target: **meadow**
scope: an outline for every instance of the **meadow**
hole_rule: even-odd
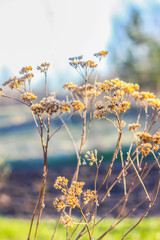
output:
[[[82,56],[69,58],[69,63],[82,77],[83,85],[79,86],[73,82],[67,83],[62,87],[69,93],[64,101],[57,96],[57,92],[49,93],[47,78],[47,74],[50,64],[45,62],[36,68],[44,75],[44,97],[34,104],[38,98],[32,91],[31,83],[34,76],[32,66],[23,67],[19,73],[21,77],[13,77],[2,84],[4,89],[0,88],[0,94],[2,98],[16,101],[26,106],[31,113],[33,120],[28,119],[28,112],[20,118],[11,111],[13,115],[7,119],[7,114],[1,117],[3,122],[0,131],[2,138],[2,147],[8,155],[4,157],[12,161],[19,158],[24,161],[36,158],[43,158],[43,167],[41,164],[41,174],[33,171],[33,165],[30,169],[34,179],[27,174],[26,169],[18,169],[21,175],[16,183],[18,190],[12,186],[12,197],[9,189],[19,174],[13,171],[4,182],[2,198],[2,203],[6,204],[6,198],[10,205],[21,204],[23,215],[27,213],[27,204],[32,203],[35,207],[30,205],[30,209],[34,209],[31,215],[27,240],[31,239],[34,231],[34,240],[40,239],[39,233],[40,229],[42,234],[48,234],[49,230],[43,230],[44,226],[50,227],[50,222],[40,222],[42,214],[51,203],[55,210],[60,213],[58,224],[52,223],[52,230],[55,229],[50,239],[98,239],[123,239],[127,237],[131,238],[130,232],[134,230],[148,214],[155,203],[158,196],[160,185],[160,178],[158,168],[160,168],[159,157],[160,159],[159,148],[160,141],[159,122],[160,100],[152,93],[139,90],[139,85],[125,82],[117,78],[98,83],[98,66],[103,58],[107,55],[108,51],[102,51],[94,54],[97,62],[90,60],[84,61]],[[67,155],[72,156],[74,151],[76,163],[69,165],[66,160],[67,171],[62,161],[59,166],[64,172],[53,169],[52,185],[56,194],[48,203],[47,194],[52,192],[49,180],[51,172],[50,159],[51,154],[58,160],[63,156],[67,160]],[[16,222],[17,226],[8,219],[6,219],[9,230],[18,229],[21,240],[28,222]],[[141,233],[140,239],[148,237],[149,234],[142,224]],[[37,148],[38,142],[33,140],[37,135],[32,129],[35,124],[41,148]],[[5,90],[7,86],[21,95],[12,96],[9,92]],[[130,223],[130,216],[136,216],[139,220]],[[95,69],[97,69],[93,85],[91,76]],[[23,198],[22,202],[16,198],[19,194]],[[7,215],[14,214],[13,208]],[[5,137],[8,149],[5,149]],[[57,212],[52,219],[57,219]],[[42,240],[49,237],[43,235]],[[35,176],[40,178],[37,183]],[[3,180],[3,170],[0,178]],[[148,223],[156,221],[150,219]],[[34,199],[38,194],[38,200]],[[17,127],[21,130],[16,132]],[[70,142],[66,139],[68,135]],[[1,225],[5,222],[4,218]],[[73,147],[71,151],[71,142]]]
[[[15,219],[3,217],[0,217],[0,227],[1,225],[0,234],[0,239],[3,240],[19,240],[26,239],[28,232],[30,221],[25,219]],[[126,240],[159,240],[160,238],[160,218],[152,217],[148,218],[145,218],[126,238]],[[104,239],[113,240],[117,240],[121,239],[123,235],[124,235],[128,228],[132,227],[135,223],[137,219],[129,219],[125,221],[121,224],[121,225],[111,231]],[[53,233],[53,230],[55,226],[56,222],[55,220],[45,220],[43,219],[40,224],[40,230],[38,234],[38,240],[50,239]],[[103,223],[98,226],[95,237],[99,236],[100,235],[105,231],[106,227],[108,228],[109,227],[113,220],[114,219],[108,218],[110,219],[104,221]],[[62,240],[62,236],[65,235],[65,230],[61,224],[57,233],[57,235],[56,240]],[[82,237],[81,240],[86,240],[86,237]]]

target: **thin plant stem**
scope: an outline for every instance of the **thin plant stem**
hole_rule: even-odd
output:
[[[127,193],[126,182],[125,173],[123,169],[123,177],[124,191],[124,195],[128,194]],[[121,159],[122,169],[124,168],[124,162],[123,155],[122,148],[120,145],[120,155]]]
[[[77,147],[74,139],[68,127],[60,115],[59,117],[60,119],[64,125],[71,139],[74,146],[77,157],[78,160],[79,157]]]
[[[79,171],[79,169],[81,162],[81,155],[83,147],[85,143],[86,137],[86,125],[87,109],[87,80],[85,82],[85,97],[84,102],[85,102],[84,106],[83,115],[83,126],[82,135],[80,147],[78,161],[77,160],[77,165],[74,175],[72,179],[72,182],[77,180]],[[87,79],[87,75],[86,78]]]
[[[84,220],[86,224],[87,230],[89,237],[90,240],[91,240],[91,236],[90,231],[88,225],[87,220],[81,208],[79,208],[80,211]],[[76,240],[78,239],[77,237]]]
[[[47,83],[47,71],[43,72],[45,73],[45,96],[47,97],[48,96]]]
[[[150,150],[150,151],[153,155],[156,161],[159,168],[160,168],[160,164],[157,157],[156,156],[154,152],[155,151]]]
[[[2,97],[14,100],[27,106],[28,106],[28,104],[18,99],[11,97],[10,97],[6,95],[2,94],[1,97]]]
[[[149,201],[151,201],[151,200],[149,196],[145,186],[136,168],[130,156],[129,155],[130,162],[131,160],[132,166],[133,166],[140,181],[144,189]]]
[[[57,222],[56,226],[54,230],[54,232],[52,236],[51,240],[54,240],[55,236],[59,226],[60,222],[60,217],[59,220]]]
[[[63,124],[59,127],[50,135],[49,140],[64,126],[64,124],[65,123],[69,120],[73,114],[75,112],[72,112],[70,116],[64,121],[64,123],[62,123]]]
[[[156,192],[154,198],[147,209],[143,215],[135,225],[123,236],[121,240],[122,240],[136,227],[143,219],[147,214],[149,210],[150,210],[154,203],[157,197],[159,191],[160,183],[160,178],[159,176],[159,180]]]
[[[32,232],[32,227],[36,213],[37,213],[38,207],[39,206],[42,194],[43,186],[43,182],[42,180],[41,188],[39,194],[38,200],[35,207],[31,220],[29,231],[28,235],[27,240],[30,240],[31,230]]]
[[[115,160],[117,156],[119,149],[121,140],[122,132],[120,131],[119,133],[117,142],[114,153],[113,154],[112,160],[110,164],[109,168],[100,186],[97,193],[99,193],[106,180],[108,176],[109,174],[110,176],[110,172],[113,166]]]
[[[136,176],[136,172],[135,174],[134,172],[135,176],[129,187],[129,189],[127,195],[122,198],[117,204],[102,217],[95,225],[95,226],[97,225],[105,218],[110,214],[120,205],[123,200],[126,201],[127,203],[126,199],[127,198],[128,200],[129,194],[131,194],[134,190],[140,183],[140,181],[138,182],[133,186],[135,180],[137,175]],[[154,162],[152,165],[147,171],[142,178],[143,179],[147,176],[149,172],[153,167],[155,164]],[[108,232],[114,228],[117,224],[115,224],[114,227],[112,226],[109,231],[107,229],[107,233]],[[124,205],[125,207],[124,203],[122,208],[123,209],[124,209]],[[144,168],[141,174],[141,176],[143,172],[144,172]],[[124,217],[125,219],[128,215],[128,214]],[[134,210],[135,211],[137,207],[135,207]],[[133,211],[131,211],[129,215],[130,215]],[[146,201],[147,197],[147,195],[145,198]],[[141,205],[140,203],[138,206]],[[119,224],[121,221],[120,219]],[[126,204],[125,202],[124,201],[125,205]],[[93,228],[93,227],[94,226],[90,227]],[[81,236],[83,235],[82,233]],[[121,211],[122,213],[122,210]]]
[[[34,111],[31,111],[34,121],[38,131],[38,132],[41,137],[40,129],[37,122],[36,118],[33,112]]]

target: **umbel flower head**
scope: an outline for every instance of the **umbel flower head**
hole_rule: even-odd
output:
[[[59,211],[65,207],[70,207],[74,209],[75,207],[80,205],[80,199],[79,197],[82,193],[83,192],[82,189],[85,184],[84,182],[80,182],[74,181],[73,182],[69,188],[68,185],[68,179],[67,179],[64,177],[59,176],[56,180],[55,184],[54,185],[55,188],[61,190],[61,191],[63,194],[60,198],[56,198],[56,199],[53,204],[57,209]]]
[[[33,93],[26,92],[22,94],[22,100],[25,102],[31,102],[32,100],[36,100],[37,99],[37,95],[36,97]]]
[[[94,56],[98,58],[99,58],[100,61],[104,56],[105,58],[108,53],[108,51],[101,51],[94,54]]]
[[[17,89],[22,93],[27,92],[27,88],[26,83],[28,83],[29,88],[29,92],[31,92],[31,88],[30,83],[31,85],[31,80],[34,76],[34,74],[32,72],[32,68],[31,66],[25,67],[23,67],[19,73],[23,75],[20,77],[15,76],[11,78],[2,84],[3,86],[7,86],[11,89],[14,90],[12,89]]]
[[[92,60],[88,60],[86,61],[82,60],[83,58],[82,54],[81,56],[75,57],[73,57],[69,58],[69,64],[75,69],[76,69],[86,82],[88,81],[87,76],[87,75],[91,75],[91,74],[98,65],[97,63],[96,63]],[[100,52],[95,54],[94,56],[98,57],[100,61],[101,58],[106,56],[108,52],[106,51],[102,51]]]
[[[42,72],[47,72],[50,65],[51,64],[45,62],[43,63],[39,66],[37,66],[37,70],[40,70]]]
[[[139,149],[142,154],[147,155],[149,154],[151,150],[154,151],[158,151],[160,142],[160,133],[158,132],[154,133],[156,134],[151,135],[150,133],[146,132],[138,132],[137,135],[138,136],[140,140],[137,142],[138,146]]]
[[[52,96],[47,97],[43,98],[40,102],[32,105],[31,107],[31,111],[32,111],[37,115],[44,114],[48,113],[46,114],[53,115],[55,113],[57,113],[60,109],[63,113],[70,110],[70,105],[66,102],[61,102],[58,100],[54,98],[56,97],[52,95]]]
[[[105,94],[104,96],[104,100],[105,101],[96,103],[96,107],[95,105],[96,110],[94,113],[94,118],[100,119],[101,118],[105,118],[108,112],[112,113],[115,112],[120,113],[124,113],[129,109],[131,104],[129,100],[129,96],[133,94],[135,91],[139,89],[139,85],[137,84],[127,83],[117,78],[115,79],[110,80],[112,81],[106,80],[103,82],[97,82],[96,84],[99,90],[99,92]]]
[[[66,227],[70,227],[68,228],[72,227],[75,221],[75,219],[72,219],[68,214],[64,213],[61,217],[60,219],[62,224]]]

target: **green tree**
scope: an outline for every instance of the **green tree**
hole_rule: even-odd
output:
[[[125,80],[139,82],[143,88],[146,84],[149,88],[160,90],[160,38],[159,40],[160,32],[160,24],[159,20],[160,12],[160,5],[153,5],[147,12],[134,6],[130,6],[128,16],[123,17],[116,17],[113,22],[113,31],[112,42],[109,47],[110,51],[112,68],[114,72],[118,73],[121,78]]]

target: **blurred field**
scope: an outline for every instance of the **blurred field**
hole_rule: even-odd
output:
[[[19,217],[20,219],[0,218],[0,240],[19,240],[26,239],[29,226],[29,220],[20,220],[21,217],[25,217],[30,218],[38,195],[42,174],[42,153],[40,140],[30,112],[22,106],[10,106],[0,107],[0,159],[7,163],[11,163],[11,173],[1,190],[0,207],[0,211],[4,216]],[[56,214],[52,204],[55,197],[55,193],[53,189],[53,184],[57,176],[64,175],[70,179],[71,177],[71,171],[74,172],[75,154],[72,142],[67,133],[64,126],[59,133],[51,141],[49,147],[49,168],[48,181],[46,190],[46,201],[45,216],[53,218]],[[117,130],[112,127],[112,125],[104,120],[93,120],[91,131],[83,151],[97,149],[100,156],[104,155],[105,161],[110,161],[113,150],[116,144]],[[148,218],[125,239],[132,240],[160,240],[160,218]],[[104,239],[119,240],[123,235],[136,221],[130,219],[114,230]],[[135,117],[138,110],[134,109],[128,113],[124,119],[127,123],[124,129],[124,136],[122,140],[123,144],[127,151],[131,135],[128,130],[128,123],[132,123],[136,121]],[[43,220],[40,228],[41,230],[38,237],[39,240],[50,239],[52,235],[55,221]],[[80,144],[81,130],[81,124],[77,119],[77,115],[73,120],[68,122],[68,126],[75,139],[77,146]],[[123,192],[121,185],[118,185],[111,194],[112,197],[107,199],[107,208],[112,207],[119,198],[119,194]],[[91,174],[85,166],[81,171],[80,176],[86,182],[91,185],[93,183]],[[111,218],[98,227],[96,238],[111,224]],[[141,198],[144,193],[140,187],[140,190],[131,196],[131,205]],[[151,180],[149,178],[148,189],[152,189],[154,183],[157,176],[157,171],[155,168]],[[159,200],[158,198],[150,216],[157,216],[159,213]],[[57,236],[56,240],[61,240],[64,233],[62,229]],[[113,178],[117,174],[119,165],[115,163],[115,172]],[[107,166],[105,164],[100,173],[101,178]],[[53,131],[61,124],[57,121],[55,124]],[[141,215],[141,208],[138,212],[137,216]],[[100,214],[101,215],[105,209],[101,209]],[[87,240],[86,236],[83,240]]]
[[[0,107],[0,159],[8,160],[10,161],[17,160],[40,159],[42,156],[42,152],[40,139],[31,114],[25,106],[16,105],[14,106],[10,106]],[[90,133],[87,141],[84,148],[84,151],[91,150],[95,148],[99,151],[109,151],[115,148],[117,136],[117,131],[110,122],[106,122],[106,120],[93,120]],[[75,153],[72,142],[64,126],[50,142],[48,156],[51,157],[58,157],[71,155]],[[78,148],[79,144],[80,146],[80,141],[82,126],[78,119],[80,119],[75,115],[67,124],[76,142]],[[128,130],[128,123],[136,121],[135,117],[138,110],[135,109],[134,111],[130,112],[126,115],[125,119],[127,123],[124,129],[124,136],[122,140],[123,145],[127,146],[130,139],[131,139],[131,135]],[[57,121],[54,126],[53,131],[62,123]]]
[[[26,239],[27,237],[29,226],[29,220],[20,219],[16,219],[2,218],[1,216],[0,221],[0,239],[3,240],[19,240]],[[141,222],[139,226],[130,233],[125,239],[128,240],[159,240],[160,238],[160,218],[147,218],[142,222]],[[111,231],[104,239],[113,240],[120,240],[122,237],[128,230],[130,228],[136,223],[136,219],[128,219],[128,220],[124,222]],[[40,224],[40,230],[38,235],[38,239],[41,240],[47,239],[51,239],[56,221],[54,220],[42,220]],[[107,220],[102,223],[104,224],[100,224],[95,234],[95,239],[102,234],[105,230],[109,228],[112,222],[112,218]],[[61,236],[65,236],[65,228],[61,225],[59,230],[57,234],[56,240],[61,240],[65,238]],[[84,240],[88,239],[86,235],[84,238],[80,238]]]

